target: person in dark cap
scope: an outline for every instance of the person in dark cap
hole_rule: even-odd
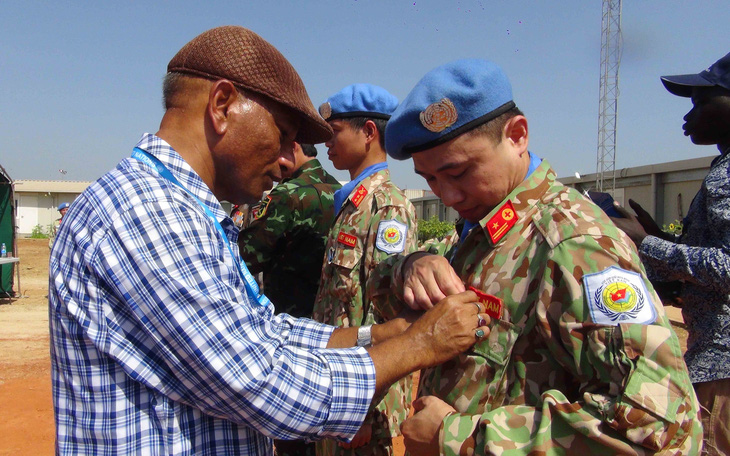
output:
[[[469,58],[445,64],[424,75],[395,111],[386,129],[386,149],[394,159],[412,159],[415,170],[446,205],[455,209],[462,217],[449,237],[425,245],[421,251],[375,269],[368,284],[368,293],[379,312],[392,316],[404,307],[427,308],[445,296],[471,288],[478,294],[492,317],[489,337],[447,363],[421,371],[419,397],[414,403],[415,414],[402,425],[407,450],[418,455],[457,454],[696,454],[701,446],[701,424],[697,416],[698,405],[690,384],[677,338],[631,242],[596,205],[575,190],[561,184],[549,164],[529,151],[528,121],[514,103],[510,82],[496,63]]]
[[[682,234],[676,237],[662,231],[647,211],[634,201],[628,201],[637,215],[631,214],[623,208],[617,208],[625,217],[613,221],[633,239],[650,278],[659,282],[677,284],[682,305],[682,313],[689,335],[685,358],[693,384],[702,408],[702,418],[705,434],[704,455],[730,455],[730,52],[701,73],[660,77],[663,84],[671,94],[692,99],[693,108],[684,116],[683,132],[696,145],[717,145],[720,155],[713,160],[710,169],[683,222]]]
[[[53,397],[57,435],[57,455],[133,454],[210,455],[232,454],[272,455],[272,439],[353,439],[368,411],[373,397],[411,371],[441,362],[474,345],[480,307],[473,292],[444,300],[434,311],[413,322],[402,317],[372,328],[372,347],[356,349],[357,328],[340,329],[282,314],[278,316],[242,261],[236,245],[238,230],[219,204],[225,199],[234,205],[257,201],[281,176],[281,166],[290,166],[293,142],[317,143],[330,139],[331,127],[317,114],[296,71],[276,49],[253,32],[241,27],[227,26],[206,31],[184,46],[170,62],[163,89],[166,109],[157,134],[144,134],[128,158],[87,188],[68,211],[51,254],[49,295]]]
[[[344,88],[328,98],[319,108],[320,113],[333,129],[335,135],[324,144],[328,147],[328,157],[336,169],[349,171],[351,181],[334,193],[335,216],[325,246],[325,262],[321,270],[320,283],[312,317],[316,321],[342,327],[359,327],[360,340],[368,341],[367,333],[373,324],[382,322],[366,298],[364,286],[372,269],[387,258],[406,255],[417,248],[415,209],[403,192],[391,181],[384,146],[384,133],[388,120],[398,104],[397,98],[381,87],[369,84],[353,84]],[[392,386],[384,398],[372,407],[359,432],[349,445],[330,440],[317,441],[317,456],[393,455],[392,438],[400,435],[400,425],[407,416],[411,402],[412,378],[407,376]]]

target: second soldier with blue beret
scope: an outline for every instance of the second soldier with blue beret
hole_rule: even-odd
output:
[[[487,60],[458,60],[436,68],[423,77],[394,112],[386,130],[386,149],[396,159],[412,158],[414,167],[444,204],[455,209],[462,216],[455,231],[444,240],[432,242],[405,259],[383,263],[372,273],[368,291],[380,313],[392,315],[404,307],[427,308],[445,296],[470,288],[477,293],[492,317],[489,337],[481,341],[477,329],[473,349],[440,366],[422,370],[415,415],[402,425],[407,450],[417,455],[554,454],[698,454],[702,437],[699,409],[677,339],[630,240],[609,219],[602,210],[578,192],[561,184],[549,164],[528,151],[528,121],[515,105],[509,80],[497,65]]]
[[[415,210],[402,191],[392,183],[387,164],[384,143],[384,132],[387,122],[398,103],[397,98],[382,88],[371,84],[353,84],[330,96],[319,108],[320,113],[333,129],[334,137],[326,143],[329,158],[337,169],[349,171],[351,181],[335,194],[335,220],[326,243],[325,259],[313,315],[314,320],[341,327],[360,326],[357,345],[368,345],[370,341],[369,326],[381,321],[365,296],[364,286],[370,273],[380,262],[392,257],[406,255],[416,249],[417,243]],[[392,438],[400,434],[400,424],[406,419],[411,400],[412,378],[408,376],[394,384],[382,400],[373,406],[360,431],[350,444],[340,444],[332,440],[317,442],[317,455],[322,456],[345,455],[393,455]]]

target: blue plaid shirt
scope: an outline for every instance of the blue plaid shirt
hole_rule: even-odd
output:
[[[51,254],[49,295],[53,394],[57,432],[57,449],[60,454],[230,455],[273,454],[271,438],[350,438],[356,433],[369,408],[376,384],[373,362],[364,349],[324,349],[334,328],[308,320],[273,314],[273,306],[259,306],[254,297],[248,295],[236,264],[240,260],[237,247],[233,257],[212,221],[195,199],[142,162],[129,157],[92,185],[73,203],[58,234]],[[167,143],[153,135],[145,135],[137,146],[158,158],[218,219],[233,247],[239,232],[203,181]]]
[[[683,301],[682,313],[689,332],[688,347],[685,358],[692,382],[697,383],[730,378],[730,148],[714,160],[700,190],[692,202],[683,223],[683,233],[676,244],[653,236],[646,236],[639,249],[642,261],[646,267],[649,278],[653,280],[669,281],[680,280],[684,282],[681,294]]]

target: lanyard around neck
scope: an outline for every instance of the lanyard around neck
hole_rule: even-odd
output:
[[[206,205],[201,202],[195,195],[182,185],[162,162],[154,156],[139,148],[135,148],[132,153],[132,157],[155,168],[161,176],[180,188],[193,198],[202,208],[214,224],[226,244],[229,251],[235,262],[236,258],[230,245],[230,241],[221,225],[215,216]],[[248,294],[255,298],[255,303],[261,306],[266,306],[272,303],[264,294],[259,294],[259,287],[243,260],[239,260],[237,264],[239,272],[243,278]]]

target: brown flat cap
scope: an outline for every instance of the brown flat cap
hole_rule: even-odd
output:
[[[315,109],[301,79],[295,69],[277,49],[254,32],[239,26],[222,26],[204,32],[185,45],[169,62],[167,71],[189,74],[214,80],[226,79],[243,88],[265,96],[293,110],[301,118],[301,125],[296,140],[300,142],[314,144],[327,141],[333,133],[331,128]]]

